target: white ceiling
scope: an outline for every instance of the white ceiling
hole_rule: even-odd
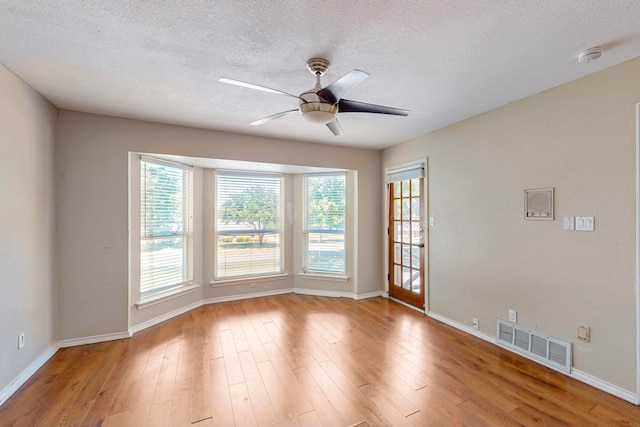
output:
[[[383,148],[579,78],[640,55],[640,0],[481,0],[363,1],[101,0],[68,0],[62,1],[0,0],[0,61],[59,108],[235,132],[358,147]],[[338,114],[345,135],[335,137],[328,129],[293,114],[258,127],[248,125],[254,120],[298,106],[293,98],[218,83],[222,76],[276,88],[296,95],[314,86],[315,80],[306,68],[307,59],[318,56],[326,57],[333,64],[323,79],[325,85],[356,68],[369,72],[371,76],[344,96],[349,99],[412,110],[408,117],[353,113]],[[580,65],[576,59],[579,51],[598,45],[605,51],[598,61]]]

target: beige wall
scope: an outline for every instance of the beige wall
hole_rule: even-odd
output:
[[[636,389],[635,202],[635,108],[640,99],[640,60],[635,60],[385,150],[383,160],[385,168],[428,156],[429,215],[437,221],[429,232],[430,289],[429,294],[430,311],[468,326],[474,317],[479,318],[481,332],[494,336],[496,317],[507,318],[508,308],[517,310],[519,324],[573,343],[574,368],[635,393]],[[523,189],[555,187],[555,221],[527,221],[523,219]],[[563,216],[595,216],[595,232],[563,231]],[[578,322],[591,326],[592,340],[588,343],[576,340]]]
[[[2,391],[22,372],[56,343],[55,325],[56,309],[54,239],[54,135],[56,111],[52,105],[4,67],[0,66],[0,91],[2,98],[0,105],[0,246],[0,403]],[[25,332],[25,347],[18,351],[18,335]]]
[[[380,151],[357,149],[247,136],[66,111],[60,111],[56,144],[57,156],[56,170],[58,207],[60,300],[59,317],[59,335],[62,340],[125,332],[128,328],[201,300],[220,298],[255,292],[263,292],[294,287],[294,275],[285,280],[270,282],[213,288],[209,285],[206,274],[200,275],[204,285],[201,290],[137,312],[128,293],[128,174],[129,152],[141,152],[295,165],[349,169],[358,173],[358,227],[360,231],[356,244],[360,262],[354,275],[358,280],[349,282],[347,291],[362,294],[381,290],[383,236],[379,232],[382,220],[380,186],[382,172]],[[203,204],[211,203],[204,194]],[[329,283],[330,290],[335,290],[335,283]]]

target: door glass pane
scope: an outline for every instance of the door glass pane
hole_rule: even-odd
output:
[[[393,240],[397,242],[401,242],[402,240],[402,222],[400,221],[395,221],[394,224],[394,231]]]
[[[415,197],[419,197],[419,179],[415,179],[411,180],[411,196]]]
[[[406,244],[402,244],[402,264],[406,266],[410,266],[410,246]]]
[[[401,201],[400,199],[396,199],[395,201],[394,199],[394,218],[399,219],[401,218]]]
[[[421,285],[421,281],[420,274],[419,270],[412,270],[413,274],[412,281],[412,292],[416,293],[420,293]]]
[[[403,222],[402,225],[402,234],[403,234],[402,238],[402,242],[405,243],[410,243],[411,241],[411,224],[408,222]]]
[[[410,290],[411,284],[411,271],[408,267],[403,267],[402,270],[402,287],[407,290]]]
[[[411,267],[414,268],[420,268],[420,248],[418,247],[413,246],[411,249],[412,254],[411,261]]]
[[[402,199],[402,212],[401,219],[404,220],[409,220],[410,218],[410,199]]]
[[[401,196],[401,183],[399,182],[397,182],[393,184],[394,190],[394,198],[400,198]]]
[[[410,181],[408,180],[404,181],[402,181],[402,197],[409,197],[410,193]]]
[[[411,201],[411,212],[410,219],[416,221],[420,220],[420,199],[418,198],[412,198]]]
[[[395,265],[394,268],[394,285],[397,286],[401,286],[402,275],[401,268],[399,265]]]
[[[411,225],[411,243],[417,245],[421,243],[420,240],[420,233],[421,229],[420,224],[419,222],[412,222]]]
[[[394,243],[394,263],[399,264],[401,264],[401,255],[402,253],[401,248],[401,244],[397,243]]]

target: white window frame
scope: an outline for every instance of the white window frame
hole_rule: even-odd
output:
[[[194,264],[194,233],[193,229],[194,201],[193,193],[194,179],[193,167],[182,164],[140,155],[139,169],[140,183],[138,187],[139,195],[139,204],[138,227],[140,231],[138,242],[138,289],[140,297],[138,308],[142,308],[145,304],[181,292],[193,286]],[[154,287],[145,291],[142,290],[142,240],[154,237],[141,234],[144,215],[144,208],[142,184],[144,180],[143,171],[143,163],[149,163],[184,170],[183,191],[183,232],[176,234],[182,237],[185,243],[182,266],[182,280],[173,284]]]
[[[303,210],[304,214],[303,219],[303,242],[304,246],[303,265],[303,274],[318,276],[332,276],[344,278],[346,273],[347,265],[347,200],[346,196],[347,188],[347,176],[346,172],[331,172],[333,173],[303,174]],[[345,196],[343,216],[345,225],[342,231],[343,239],[343,267],[342,271],[327,270],[312,268],[308,267],[309,251],[309,233],[313,231],[309,229],[308,224],[309,203],[308,186],[307,178],[320,177],[335,177],[341,175],[344,179],[344,192]]]
[[[284,174],[274,173],[258,173],[253,171],[233,170],[214,170],[213,190],[214,194],[213,203],[213,281],[210,283],[214,286],[219,285],[223,286],[248,280],[258,281],[279,278],[286,276],[285,271],[285,233],[284,210],[285,186],[285,179]],[[235,275],[218,275],[218,267],[221,257],[219,254],[218,239],[219,235],[218,228],[218,181],[220,176],[234,176],[232,175],[250,178],[251,177],[259,178],[270,177],[278,178],[280,182],[278,199],[279,227],[276,232],[279,236],[279,271],[254,273]]]

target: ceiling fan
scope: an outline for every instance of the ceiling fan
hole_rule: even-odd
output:
[[[316,85],[311,89],[297,96],[286,92],[254,84],[227,78],[220,78],[219,82],[296,98],[300,104],[298,108],[281,112],[250,123],[257,126],[286,115],[298,112],[306,119],[314,123],[325,124],[337,136],[343,133],[337,117],[338,113],[372,113],[405,116],[409,114],[408,110],[350,100],[342,98],[344,94],[367,78],[369,74],[363,71],[355,69],[344,76],[334,81],[327,86],[323,88],[321,84],[321,77],[330,67],[329,61],[323,58],[312,58],[307,61],[307,69],[316,76]]]

